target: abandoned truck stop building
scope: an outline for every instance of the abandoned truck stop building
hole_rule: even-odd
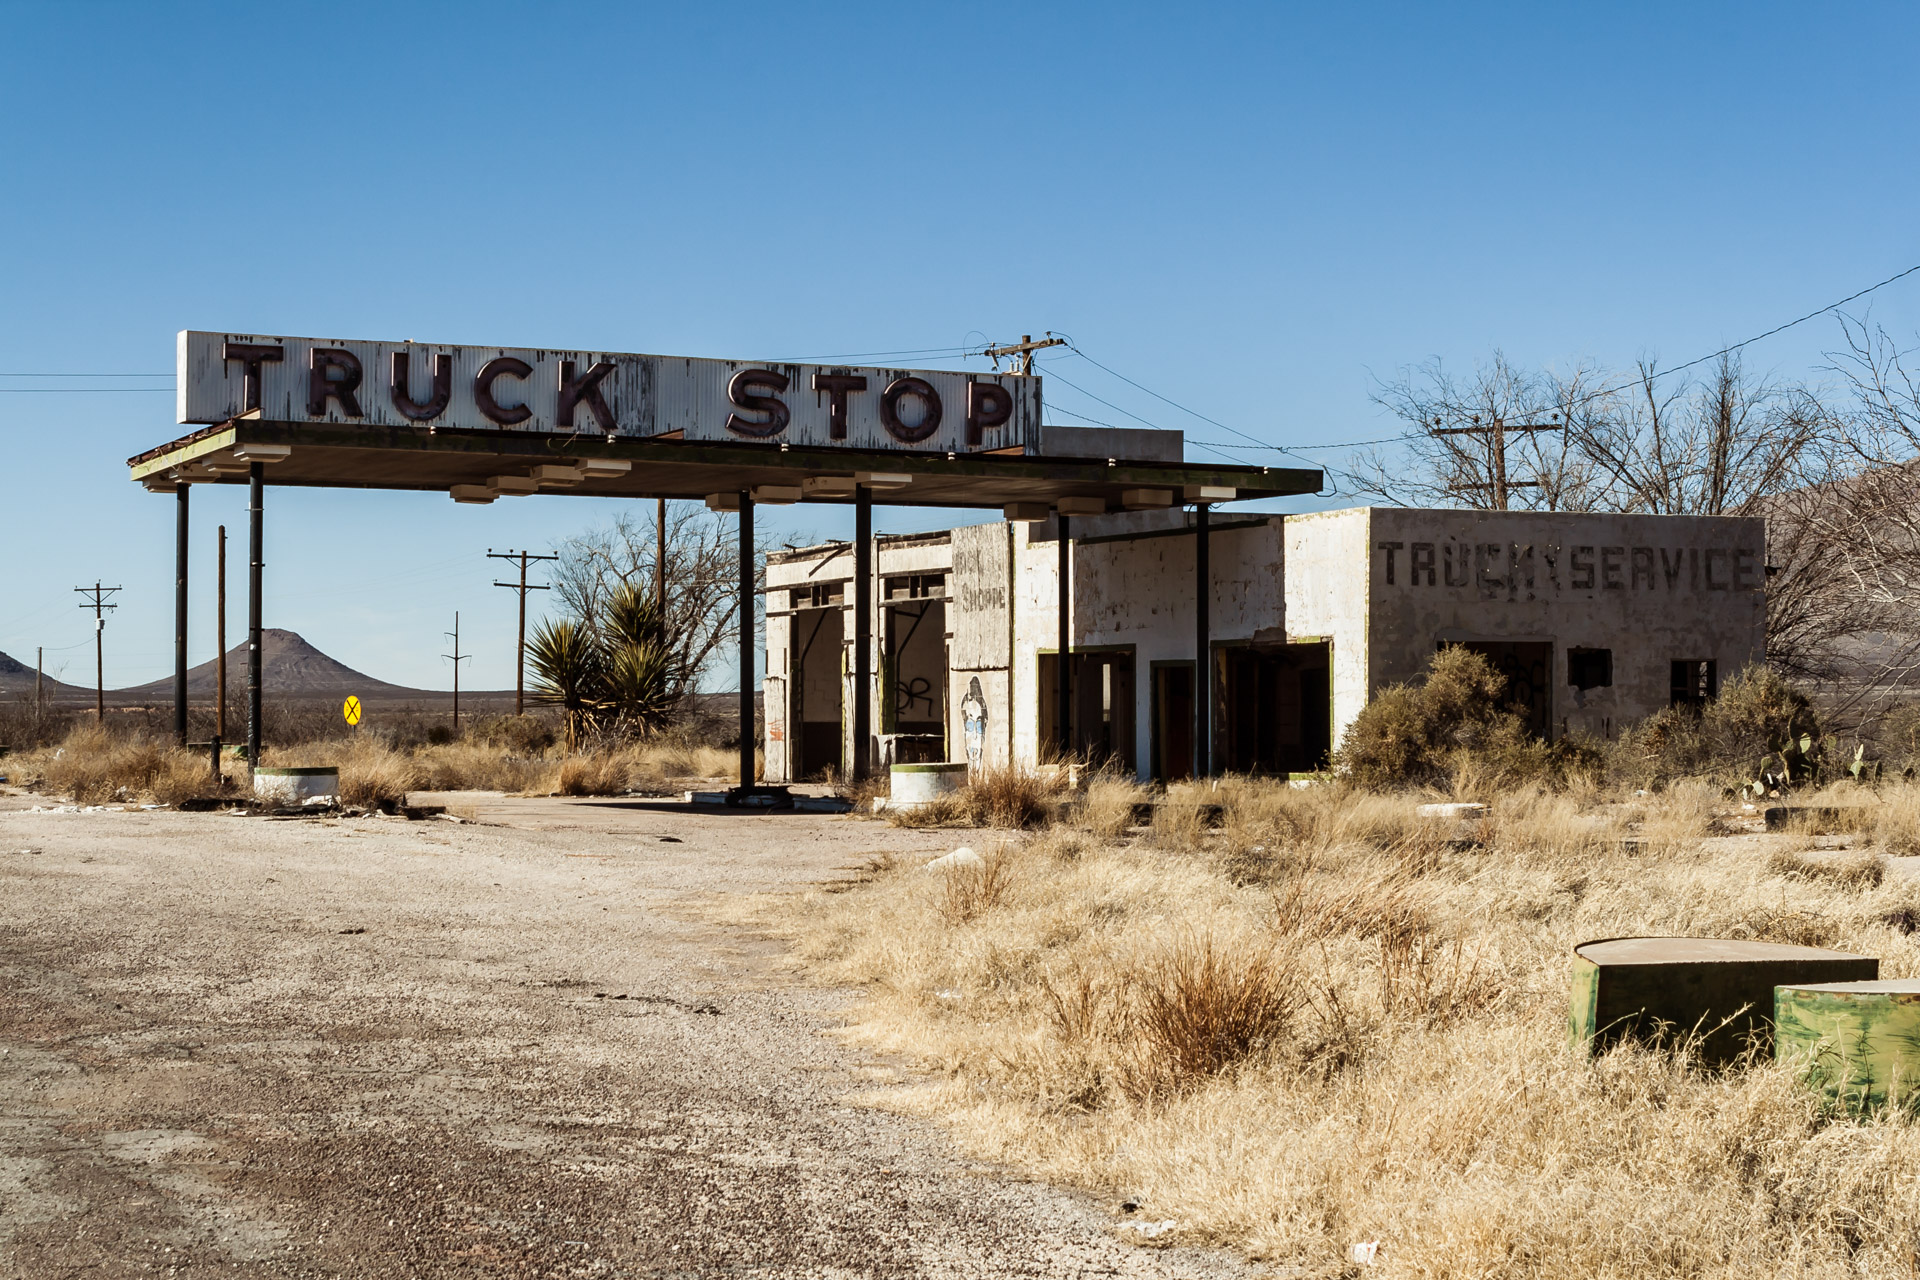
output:
[[[873,758],[941,758],[983,765],[1030,764],[1065,752],[1115,763],[1145,780],[1188,777],[1200,758],[1214,771],[1282,774],[1318,770],[1367,700],[1385,685],[1417,679],[1438,647],[1456,643],[1485,653],[1509,679],[1509,700],[1542,739],[1582,733],[1603,737],[1666,706],[1712,697],[1721,678],[1764,656],[1764,522],[1746,518],[1371,508],[1285,516],[1213,511],[1210,530],[1209,716],[1196,715],[1195,513],[1176,509],[1072,518],[1064,557],[1055,516],[879,538],[871,563]],[[846,769],[855,748],[849,721],[854,555],[846,543],[774,553],[766,570],[765,770],[768,781],[799,781]],[[1060,611],[1067,609],[1067,724],[1061,725]],[[1210,753],[1196,752],[1196,725],[1210,725]]]

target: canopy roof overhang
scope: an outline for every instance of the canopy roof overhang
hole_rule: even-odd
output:
[[[608,497],[695,499],[769,486],[793,488],[810,478],[870,474],[910,478],[871,490],[872,501],[880,504],[962,508],[1000,508],[1013,503],[1056,504],[1062,499],[1101,499],[1109,511],[1139,504],[1139,490],[1168,491],[1173,506],[1188,501],[1236,501],[1316,493],[1324,483],[1320,470],[986,454],[942,454],[601,436],[597,434],[365,427],[243,419],[200,429],[128,460],[134,480],[156,489],[171,489],[185,483],[246,483],[248,446],[283,446],[288,452],[264,468],[264,480],[277,486],[450,492],[455,486],[488,486],[499,476],[527,476],[535,466],[606,460],[631,464],[621,475],[595,475],[542,491]],[[852,502],[851,491],[807,496],[807,501]]]

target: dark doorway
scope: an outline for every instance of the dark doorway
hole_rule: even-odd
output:
[[[1463,648],[1485,655],[1497,671],[1507,678],[1501,707],[1519,715],[1533,737],[1544,740],[1550,737],[1553,655],[1551,642],[1491,641],[1461,641]]]
[[[1194,665],[1185,661],[1165,661],[1152,663],[1151,743],[1152,749],[1151,771],[1154,779],[1164,782],[1181,781],[1192,777],[1194,760]]]
[[[843,611],[837,608],[803,609],[792,616],[792,675],[790,688],[791,776],[796,780],[811,780],[842,766],[843,642]]]
[[[1130,774],[1134,771],[1134,655],[1131,649],[1075,652],[1070,656],[1072,716],[1069,735],[1062,735],[1057,724],[1058,654],[1039,654],[1039,680],[1041,735],[1057,755],[1078,758],[1096,766],[1111,764]]]
[[[931,735],[945,739],[945,703],[948,683],[944,601],[926,600],[911,603],[890,604],[884,610],[883,687],[887,691],[882,710],[882,733]]]
[[[1331,752],[1330,643],[1316,642],[1267,647],[1228,647],[1217,651],[1216,758],[1222,771],[1247,774],[1281,774],[1325,769]]]

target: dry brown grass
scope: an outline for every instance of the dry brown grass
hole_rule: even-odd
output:
[[[1349,1243],[1380,1238],[1382,1274],[1533,1278],[1913,1275],[1920,1217],[1920,1125],[1898,1114],[1857,1120],[1834,1114],[1781,1067],[1705,1073],[1680,1056],[1626,1046],[1588,1064],[1565,1050],[1569,948],[1592,937],[1671,933],[1812,943],[1880,956],[1885,977],[1920,976],[1920,891],[1876,862],[1830,855],[1769,863],[1766,838],[1714,838],[1714,796],[1701,790],[1613,800],[1589,788],[1499,796],[1491,819],[1469,839],[1412,813],[1416,800],[1223,781],[1220,826],[1118,838],[1060,827],[1007,846],[1004,888],[957,914],[939,877],[881,866],[857,889],[767,905],[759,918],[789,935],[820,977],[865,993],[849,1038],[926,1064],[920,1082],[873,1096],[876,1103],[942,1119],[969,1151],[1140,1202],[1143,1215],[1180,1223],[1169,1239],[1227,1244],[1301,1275],[1338,1276]],[[1887,813],[1920,813],[1920,791],[1887,789],[1876,831],[1890,830]]]
[[[553,788],[560,794],[574,796],[602,796],[623,794],[629,787],[629,768],[626,762],[611,755],[589,754],[568,757],[559,764]]]
[[[89,724],[74,728],[57,747],[29,753],[10,761],[9,771],[49,792],[71,796],[76,803],[147,802],[169,804],[220,793],[205,755],[183,751],[167,740],[108,732]]]
[[[1069,799],[1065,781],[1026,769],[1009,768],[980,770],[954,795],[911,809],[885,809],[885,818],[894,825],[919,828],[955,825],[1025,829],[1043,826],[1055,819]]]

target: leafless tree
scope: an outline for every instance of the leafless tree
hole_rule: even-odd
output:
[[[665,628],[673,658],[673,693],[680,701],[699,690],[704,677],[728,668],[738,634],[739,547],[736,518],[683,503],[671,503],[667,507]],[[558,544],[553,587],[561,610],[592,625],[600,616],[615,586],[628,585],[652,592],[658,537],[654,521],[621,514],[614,520]],[[756,594],[754,624],[758,627],[764,608]],[[764,566],[765,548],[756,548],[756,566]]]
[[[1408,427],[1403,459],[1377,450],[1361,456],[1354,479],[1366,490],[1409,505],[1436,505],[1488,509],[1580,510],[1591,507],[1596,486],[1605,484],[1589,458],[1571,446],[1573,436],[1565,426],[1592,413],[1591,373],[1582,367],[1567,375],[1522,372],[1497,351],[1489,363],[1460,379],[1436,360],[1379,387],[1372,398]]]

